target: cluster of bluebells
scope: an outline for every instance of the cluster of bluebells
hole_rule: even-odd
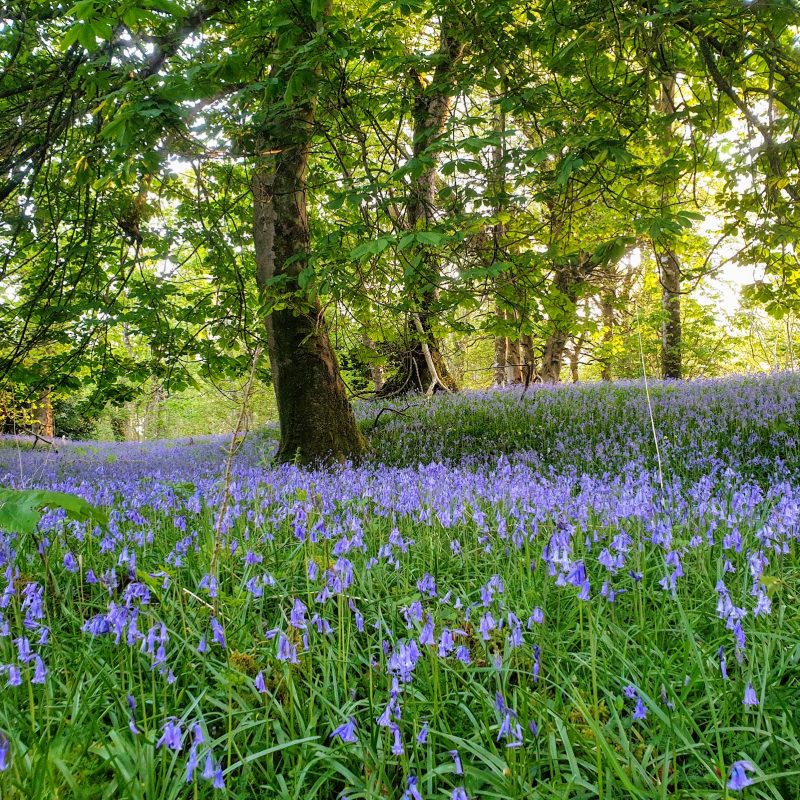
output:
[[[301,683],[308,667],[327,659],[338,671],[344,647],[351,658],[346,668],[369,676],[374,711],[365,713],[365,696],[355,689],[326,718],[320,737],[328,747],[357,759],[366,741],[380,739],[385,757],[408,765],[403,798],[420,798],[418,754],[434,746],[452,799],[467,798],[467,752],[443,749],[443,738],[430,734],[447,725],[418,700],[432,674],[451,674],[482,689],[487,729],[464,732],[506,758],[533,745],[545,720],[543,697],[555,687],[553,610],[596,608],[624,617],[645,602],[677,606],[687,593],[697,591],[698,563],[714,572],[707,587],[720,679],[738,687],[739,713],[751,713],[766,700],[751,642],[754,630],[778,616],[764,578],[795,551],[800,529],[800,488],[779,464],[770,483],[755,482],[733,462],[709,461],[695,480],[661,480],[636,457],[602,473],[542,469],[541,454],[528,452],[481,463],[343,466],[326,472],[262,466],[257,442],[250,442],[235,462],[221,519],[221,442],[210,440],[191,445],[101,446],[91,460],[65,450],[56,460],[26,452],[22,474],[0,459],[6,483],[25,485],[30,480],[113,508],[107,528],[72,522],[53,511],[42,520],[40,545],[58,587],[81,598],[84,645],[125,653],[150,685],[176,704],[138,717],[134,694],[127,694],[127,734],[182,759],[186,782],[202,779],[221,791],[237,771],[219,746],[216,753],[197,713],[214,714],[214,704],[205,695],[190,709],[185,704],[186,661],[196,670],[247,654],[254,716],[275,701],[275,677]],[[13,533],[0,533],[0,674],[8,688],[46,684],[52,636],[48,624],[48,574],[22,575],[41,564]],[[658,724],[656,709],[673,711],[674,686],[648,685],[648,675],[621,674],[606,687],[640,731]],[[752,762],[736,761],[730,765],[729,790],[739,791],[751,783]],[[506,403],[502,392],[436,401],[457,407]],[[0,732],[0,771],[12,764],[14,732]],[[765,411],[746,390],[745,417]],[[701,419],[684,396],[678,405],[691,421]],[[529,403],[554,402],[549,393],[532,391]],[[209,529],[218,535],[212,560]]]

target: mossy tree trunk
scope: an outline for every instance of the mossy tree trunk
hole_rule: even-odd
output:
[[[341,461],[360,454],[366,449],[366,442],[357,425],[339,369],[320,302],[300,288],[298,276],[306,264],[310,246],[310,234],[307,214],[306,177],[315,120],[316,98],[307,94],[290,101],[282,100],[267,107],[269,119],[260,132],[259,150],[265,154],[255,167],[252,183],[257,284],[267,307],[266,326],[270,361],[280,423],[279,460],[310,464],[321,461]],[[300,2],[287,7],[297,22],[297,30],[287,33],[294,45],[301,45],[320,32],[321,23],[312,19],[308,5]],[[285,82],[293,77],[280,65],[273,70]]]

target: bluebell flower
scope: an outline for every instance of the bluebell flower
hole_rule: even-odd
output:
[[[392,754],[397,755],[403,755],[405,751],[404,750],[401,734],[399,727],[394,723],[392,723],[391,728],[393,735],[393,744],[391,750]]]
[[[185,782],[187,783],[192,782],[195,771],[199,763],[199,759],[197,751],[197,746],[193,744],[190,749],[186,765]]]
[[[740,760],[733,763],[731,767],[731,772],[727,787],[734,791],[741,791],[748,786],[752,785],[753,781],[748,777],[747,772],[755,770],[755,766],[750,761],[744,760]]]
[[[745,691],[743,699],[743,705],[748,706],[759,706],[759,700],[752,683],[749,683]]]
[[[277,656],[278,660],[288,662],[294,664],[298,664],[297,646],[291,643],[287,637],[282,632],[279,636],[279,640]]]
[[[222,648],[226,648],[226,643],[223,626],[220,623],[215,616],[211,616],[210,623],[212,631],[212,636],[215,642],[217,642]]]
[[[306,622],[305,615],[307,611],[306,605],[300,599],[295,599],[290,616],[290,625],[297,629],[306,629]]]
[[[409,775],[407,779],[407,788],[401,799],[402,800],[423,800],[423,799],[417,788],[418,782],[418,778],[415,776]]]
[[[162,734],[156,744],[157,749],[163,746],[175,751],[179,751],[182,746],[182,730],[180,720],[175,717],[169,717],[165,723]]]
[[[338,738],[345,743],[358,743],[358,738],[356,734],[356,725],[354,717],[350,717],[347,722],[339,726],[330,734],[330,738]]]
[[[8,664],[7,669],[8,673],[7,686],[18,686],[22,684],[22,679],[19,667],[14,664]]]
[[[6,771],[10,765],[10,754],[11,750],[10,741],[7,735],[2,731],[0,731],[0,771]]]

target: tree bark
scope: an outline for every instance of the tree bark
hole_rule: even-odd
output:
[[[519,384],[523,382],[523,359],[519,339],[509,339],[508,344],[506,370],[507,374],[506,378],[508,384]]]
[[[371,362],[369,365],[370,372],[373,384],[373,389],[376,395],[380,395],[384,385],[384,367],[380,364]],[[362,335],[361,340],[364,347],[372,351],[376,351],[376,345],[368,333],[364,332]]]
[[[662,326],[662,370],[664,379],[680,379],[682,375],[682,334],[681,311],[681,271],[679,259],[671,248],[666,248],[662,254],[658,256],[664,320]]]
[[[500,387],[506,385],[506,367],[508,356],[508,338],[503,335],[496,335],[494,339],[493,385]],[[505,312],[497,303],[495,313],[498,320],[505,320]]]
[[[522,334],[520,337],[520,352],[522,356],[523,370],[523,381],[526,385],[533,382],[540,380],[540,375],[537,369],[531,334]]]
[[[551,329],[545,343],[541,369],[541,378],[544,383],[556,383],[560,381],[560,375],[566,346],[571,336],[575,315],[575,305],[581,285],[597,266],[589,254],[584,253],[561,264],[556,267],[553,285],[556,302],[559,307],[556,314],[551,315]]]
[[[560,376],[565,348],[569,338],[569,332],[561,329],[557,329],[550,334],[546,341],[542,360],[541,375],[542,382],[547,383],[558,383],[560,380]]]
[[[52,395],[49,389],[42,394],[36,407],[35,422],[35,432],[46,438],[51,439],[54,437],[54,417],[52,403]]]
[[[267,306],[266,326],[269,354],[280,423],[279,460],[308,464],[331,460],[342,461],[365,452],[366,442],[357,425],[339,370],[321,305],[299,286],[298,277],[305,265],[310,245],[310,234],[307,214],[306,175],[315,119],[316,103],[313,97],[275,104],[282,109],[261,130],[261,152],[270,153],[256,165],[252,180],[257,285]],[[318,27],[307,12],[297,24],[310,37]],[[292,77],[279,67],[285,80]]]
[[[603,354],[601,378],[604,381],[611,381],[612,375],[611,341],[613,341],[615,320],[614,319],[614,295],[612,289],[602,294],[600,302],[601,306],[602,334]]]
[[[659,271],[664,319],[662,326],[662,374],[665,379],[680,379],[682,375],[681,281],[681,266],[679,258],[670,242],[666,240],[660,243],[654,243],[655,255]],[[676,82],[674,76],[661,76],[657,110],[662,113],[669,114],[675,111],[675,96]],[[666,209],[675,191],[675,186],[670,184],[663,187],[661,197],[661,207]],[[665,158],[670,156],[673,136],[671,125],[664,149]]]
[[[421,75],[413,74],[414,86],[412,158],[418,163],[424,163],[425,167],[412,178],[407,202],[404,227],[410,232],[428,229],[435,221],[438,156],[429,150],[444,131],[451,108],[455,79],[454,68],[463,54],[464,44],[453,35],[449,14],[442,17],[436,65],[431,83],[427,84]],[[433,329],[440,278],[439,264],[427,248],[411,249],[412,257],[420,258],[414,276],[406,287],[411,296],[413,305],[406,329],[407,345],[396,376],[384,386],[386,393],[413,390],[424,392],[437,381],[428,366],[429,360],[433,362],[439,382],[450,391],[458,388],[440,351],[440,345]],[[423,351],[423,342],[429,352],[430,360]],[[415,325],[414,314],[418,318],[420,326]]]

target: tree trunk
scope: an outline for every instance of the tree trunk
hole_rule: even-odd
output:
[[[614,334],[614,299],[613,292],[610,291],[603,294],[600,301],[601,305],[602,334],[603,354],[601,378],[604,382],[612,380],[612,370],[611,345]]]
[[[500,387],[506,385],[506,367],[508,356],[508,339],[506,336],[498,335],[494,337],[494,351],[495,355],[493,367],[493,385]],[[499,320],[505,320],[505,311],[498,305],[495,314]]]
[[[682,375],[682,335],[681,312],[681,274],[680,263],[675,253],[671,249],[667,249],[658,258],[659,262],[660,280],[662,291],[662,306],[664,313],[664,321],[662,327],[662,365],[663,377],[667,379],[680,379]]]
[[[581,253],[580,255],[561,264],[556,267],[553,285],[556,310],[551,316],[550,322],[551,328],[545,344],[541,372],[541,378],[544,383],[559,383],[564,353],[572,332],[576,316],[575,305],[581,285],[597,266],[589,254]]]
[[[54,436],[54,419],[52,403],[52,395],[50,390],[46,390],[42,395],[39,400],[36,407],[35,424],[35,432],[46,438],[52,439]]]
[[[542,361],[541,374],[542,383],[558,383],[560,380],[560,376],[565,348],[569,338],[569,332],[564,330],[555,330],[547,337]]]
[[[380,395],[384,385],[384,368],[381,364],[370,362],[369,367],[373,384],[373,388],[376,395]],[[365,331],[361,338],[364,347],[374,352],[377,349],[375,343]]]
[[[508,343],[506,369],[507,371],[507,382],[510,384],[519,384],[523,382],[523,363],[519,339],[509,339]]]
[[[579,372],[580,358],[585,340],[582,335],[579,339],[573,339],[573,344],[569,358],[571,379],[573,383],[577,383],[579,380]]]
[[[431,83],[427,84],[421,75],[414,74],[414,90],[412,159],[426,165],[411,181],[406,209],[405,228],[410,232],[426,230],[435,222],[438,155],[428,151],[445,129],[451,106],[455,79],[454,68],[462,55],[465,46],[450,33],[451,27],[445,14],[441,22],[440,39],[436,65]],[[438,290],[440,279],[439,265],[428,248],[411,248],[411,258],[418,257],[420,261],[406,287],[412,299],[413,307],[406,328],[406,351],[402,357],[397,376],[385,386],[386,393],[407,390],[426,391],[438,381],[430,372],[423,347],[425,343],[436,369],[439,380],[449,390],[455,390],[457,386],[442,355],[432,324],[437,312]],[[422,330],[415,324],[414,315],[419,319]]]
[[[655,255],[658,266],[662,293],[662,306],[664,313],[664,321],[662,327],[662,373],[664,378],[679,380],[682,376],[681,284],[681,267],[679,258],[669,240],[654,244]],[[674,113],[676,82],[674,76],[661,76],[657,110],[664,114]],[[661,202],[662,209],[666,209],[675,193],[675,185],[667,184],[662,187]],[[670,156],[674,138],[671,126],[663,150],[665,158]]]
[[[530,334],[522,334],[520,337],[520,352],[522,356],[523,370],[523,381],[527,384],[540,380],[540,376],[536,366],[536,360],[533,348],[532,338]]]
[[[290,103],[275,103],[280,110],[261,130],[260,151],[270,154],[256,165],[252,180],[254,215],[254,238],[258,288],[268,307],[266,322],[269,354],[280,423],[279,460],[308,464],[330,460],[342,461],[365,451],[366,443],[357,425],[339,370],[321,305],[299,287],[298,277],[305,264],[310,244],[306,196],[306,176],[315,115],[315,99],[306,97]],[[298,28],[305,32],[299,38],[313,37],[318,29],[308,10],[298,13],[293,5]],[[277,66],[281,78],[287,82],[291,77],[282,66]],[[269,311],[269,304],[280,296],[280,303]]]

